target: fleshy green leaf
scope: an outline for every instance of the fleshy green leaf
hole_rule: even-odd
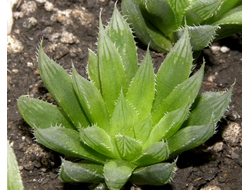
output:
[[[133,138],[135,136],[134,131],[134,126],[137,122],[138,118],[136,110],[128,103],[124,97],[123,93],[121,92],[119,99],[117,101],[116,106],[113,113],[111,120],[110,134],[113,136],[117,134],[125,135],[129,136]]]
[[[79,75],[75,69],[74,67],[73,70],[73,86],[75,91],[82,106],[92,125],[96,124],[103,129],[108,132],[109,132],[109,126],[110,128],[109,119],[109,114],[102,96],[101,95],[100,91],[90,82],[84,78]]]
[[[142,166],[154,164],[160,162],[161,162],[167,159],[169,154],[169,151],[167,143],[163,142],[157,142],[153,144],[147,148],[143,151],[142,152],[132,163],[136,164],[138,166]]]
[[[187,104],[179,109],[175,110],[165,114],[159,122],[159,123],[155,125],[151,132],[147,142],[144,144],[151,144],[160,141],[163,137],[166,139],[167,139],[177,132],[181,125],[186,119],[188,115],[189,111],[189,107]]]
[[[88,66],[87,64],[88,74],[90,79],[93,84],[94,84],[97,89],[101,91],[101,86],[100,82],[99,69],[98,60],[97,56],[92,50],[88,49]]]
[[[142,148],[142,147],[141,143],[134,139],[130,137],[123,135],[116,135],[115,138],[116,145],[119,152],[122,158],[122,159],[129,160],[133,159],[138,154],[141,152]]]
[[[146,45],[149,43],[151,48],[159,52],[167,53],[170,49],[172,45],[171,41],[169,40],[153,26],[152,25],[148,20],[144,18],[141,12],[139,4],[137,0],[123,0],[122,3],[122,9],[123,15],[128,16],[128,23],[132,23],[131,26],[135,32],[136,36],[140,39],[140,41]]]
[[[190,37],[190,41],[192,46],[192,50],[194,51],[198,51],[203,49],[209,45],[213,40],[216,34],[216,32],[219,28],[219,26],[207,25],[199,25],[201,26],[188,27],[188,29]],[[182,36],[182,30],[181,30],[176,33],[176,36]]]
[[[135,167],[136,166],[134,166],[128,162],[121,160],[110,160],[106,162],[104,166],[104,173],[105,181],[109,189],[114,190],[118,190],[122,188],[123,186],[128,180],[132,173]]]
[[[159,163],[154,165],[143,167],[142,167],[135,169],[129,180],[130,181],[138,185],[154,185],[158,186],[163,185],[169,183],[172,178],[174,173],[174,169],[176,164],[175,162],[171,163]]]
[[[165,36],[170,36],[168,35],[180,26],[178,26],[176,24],[176,18],[174,13],[172,9],[167,0],[147,1],[143,0],[139,0],[141,9],[143,16],[147,18],[151,24],[155,26],[155,28],[159,29]]]
[[[106,33],[106,32],[103,27],[101,20],[100,21],[99,31],[98,46],[98,57],[99,69],[101,85],[101,91],[105,102],[109,111],[109,113],[113,113],[114,108],[115,106],[115,102],[118,98],[120,94],[121,90],[126,91],[127,87],[127,85],[124,67],[120,56],[118,51]]]
[[[175,45],[172,50],[167,56],[165,60],[163,62],[156,76],[156,90],[153,108],[154,111],[162,102],[173,90],[176,86],[184,81],[189,77],[191,70],[193,58],[192,55],[192,49],[190,44],[189,35],[187,29],[185,29],[183,35]]]
[[[60,171],[60,179],[64,182],[78,182],[91,183],[95,183],[99,182],[104,181],[103,170],[103,165],[101,165],[94,163],[83,161],[84,162],[75,163],[62,159],[62,163]]]
[[[138,116],[140,120],[146,119],[150,114],[154,97],[155,93],[154,75],[154,71],[152,61],[148,50],[143,61],[142,62],[136,74],[131,83],[127,93],[126,98],[128,101],[130,103],[135,107],[138,112]]]
[[[212,114],[214,123],[217,123],[221,118],[224,114],[230,102],[233,88],[232,86],[228,92],[208,92],[201,95],[197,97],[196,101],[194,102],[195,106],[188,119],[185,123],[185,125],[204,125],[210,121],[210,118]]]
[[[98,152],[111,158],[119,158],[119,154],[117,151],[114,143],[110,136],[102,129],[96,126],[91,126],[91,127],[80,129],[80,136],[81,140],[85,143],[90,147]]]
[[[237,6],[241,5],[242,4],[242,0],[223,0],[220,6],[220,8],[214,16],[208,20],[207,25],[208,23],[210,24],[216,21],[222,19],[220,18],[225,16],[224,15],[228,13],[232,9]]]
[[[16,157],[13,150],[10,145],[8,139],[7,141],[7,190],[22,190],[24,189],[20,172],[18,167],[18,163],[17,162]]]
[[[195,1],[187,8],[186,15],[187,24],[191,26],[194,25],[198,25],[202,22],[208,19],[213,16],[220,7],[221,1],[222,0],[198,0],[200,1]]]
[[[71,123],[66,115],[63,111],[63,110],[55,106],[44,101],[32,98],[28,98],[27,96],[20,96],[17,102],[18,109],[20,113],[26,122],[33,128],[48,128],[52,126],[59,125],[63,126],[67,128],[75,129],[74,125]]]
[[[105,29],[108,35],[120,54],[124,67],[126,75],[127,83],[128,85],[134,76],[138,68],[137,52],[136,47],[132,33],[132,32],[129,26],[125,20],[121,15],[115,6],[111,20],[108,25]],[[123,92],[126,92],[125,88]]]
[[[38,64],[41,77],[46,87],[49,91],[71,120],[76,127],[79,128],[79,123],[80,123],[82,127],[87,127],[89,124],[88,120],[85,115],[78,100],[73,88],[72,84],[72,80],[68,73],[59,65],[53,61],[45,54],[41,45],[39,49],[38,56]]]
[[[168,0],[169,3],[173,10],[175,14],[176,29],[182,25],[183,23],[183,18],[185,14],[186,8],[189,7],[190,3],[191,3],[190,0],[177,0],[179,1],[173,0]]]
[[[201,145],[202,144],[210,138],[215,132],[215,127],[214,122],[210,121],[210,123],[206,125],[194,126],[188,126],[184,128],[179,131],[169,139],[168,140],[169,147],[170,153],[170,157],[174,157],[185,151],[189,150]]]
[[[78,132],[72,129],[70,129],[62,127],[52,127],[44,129],[35,128],[34,131],[35,136],[38,142],[42,144],[50,149],[65,155],[91,160],[98,163],[104,163],[106,159],[106,157],[102,155],[85,145],[80,141],[80,137]]]
[[[213,23],[213,25],[218,25],[220,26],[220,30],[218,30],[217,34],[219,35],[215,38],[218,39],[224,38],[226,37],[242,31],[242,6],[239,6],[231,10],[225,14],[223,16],[221,19]]]
[[[185,81],[179,85],[171,92],[169,96],[167,96],[162,103],[158,108],[153,114],[152,118],[153,124],[157,124],[167,111],[168,112],[178,109],[182,107],[188,103],[191,105],[195,99],[199,91],[202,84],[204,72],[204,63],[201,68],[195,74]]]
[[[134,127],[135,139],[136,139],[143,143],[147,140],[152,129],[151,116],[150,116],[146,119],[141,121],[137,124]]]

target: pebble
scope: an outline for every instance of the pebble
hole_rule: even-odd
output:
[[[21,11],[26,15],[30,15],[28,14],[33,13],[37,10],[37,6],[35,1],[27,1],[29,2],[24,1],[24,2],[21,6]]]
[[[17,40],[15,36],[9,35],[7,37],[7,52],[10,53],[18,53],[22,52],[24,48],[22,44],[19,40]]]
[[[75,37],[72,33],[65,31],[63,31],[61,35],[61,39],[59,40],[63,43],[70,44],[76,43],[78,41],[79,43],[79,41],[76,36]]]
[[[222,133],[222,137],[223,139],[228,145],[233,146],[237,145],[237,143],[238,143],[241,131],[241,127],[238,123],[232,122],[225,128],[225,129]]]
[[[220,190],[222,189],[218,186],[211,185],[211,186],[204,187],[199,190]]]
[[[54,5],[50,2],[46,1],[44,5],[45,10],[49,12],[54,10]]]
[[[41,3],[42,4],[46,2],[46,0],[34,0],[38,3]]]
[[[225,46],[222,46],[220,49],[221,52],[224,53],[228,53],[230,50],[231,49]]]
[[[218,53],[220,50],[220,46],[214,45],[212,45],[211,47],[210,45],[210,49],[214,55],[215,54]]]
[[[12,69],[12,72],[16,74],[20,71],[17,69]]]

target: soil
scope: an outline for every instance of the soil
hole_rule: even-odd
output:
[[[28,94],[32,97],[54,102],[52,98],[44,86],[39,75],[36,57],[37,47],[43,36],[43,46],[47,54],[66,69],[70,71],[73,62],[79,73],[87,78],[86,69],[88,58],[88,47],[96,52],[96,45],[98,34],[98,27],[100,10],[102,10],[102,20],[105,25],[111,17],[115,1],[103,0],[65,0],[57,1],[51,0],[51,2],[40,0],[32,1],[24,0],[19,7],[13,9],[15,20],[11,35],[15,37],[21,44],[12,41],[8,46],[7,71],[7,125],[7,136],[15,152],[21,173],[25,190],[41,189],[52,190],[69,190],[88,189],[91,184],[66,184],[61,182],[58,177],[61,155],[46,148],[36,142],[31,129],[20,116],[17,109],[17,100],[19,96]],[[236,190],[242,189],[242,82],[242,40],[241,33],[213,43],[210,47],[203,50],[198,61],[198,66],[205,58],[206,64],[206,70],[203,85],[201,92],[210,91],[224,91],[234,84],[233,96],[228,111],[218,124],[217,131],[215,135],[203,145],[195,149],[185,152],[178,157],[177,168],[172,183],[159,187],[152,187],[148,186],[138,187],[128,183],[123,189],[150,189],[185,190],[209,189]],[[151,51],[156,71],[166,55]],[[137,42],[139,61],[145,54],[146,47]],[[122,2],[118,1],[117,5],[119,9]]]

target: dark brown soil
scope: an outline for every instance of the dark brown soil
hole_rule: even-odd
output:
[[[27,94],[33,97],[54,101],[42,83],[37,66],[36,55],[36,49],[43,36],[43,45],[46,51],[52,58],[66,69],[70,71],[73,62],[76,68],[83,76],[87,77],[86,72],[86,67],[88,59],[88,47],[96,52],[96,45],[98,33],[99,12],[102,8],[102,20],[105,25],[111,16],[115,1],[103,0],[71,0],[51,1],[56,8],[62,11],[68,9],[76,9],[82,11],[81,7],[85,7],[87,20],[83,23],[79,15],[75,17],[71,17],[72,23],[63,16],[51,17],[57,11],[47,11],[44,7],[44,3],[40,3],[33,1],[24,0],[22,4],[18,8],[14,8],[15,13],[24,11],[24,4],[31,2],[38,7],[34,12],[26,13],[20,18],[16,17],[11,36],[15,36],[23,45],[23,50],[18,53],[8,52],[7,67],[8,82],[7,119],[7,137],[10,141],[16,155],[24,184],[25,190],[42,189],[50,190],[63,189],[67,190],[88,189],[89,184],[64,184],[58,178],[58,174],[60,163],[60,156],[63,156],[44,147],[36,143],[32,130],[24,121],[18,112],[16,103],[19,96]],[[153,187],[147,186],[139,188],[144,190],[149,189],[188,190],[206,189],[237,190],[242,189],[242,134],[241,130],[242,118],[242,54],[241,33],[212,44],[213,48],[216,45],[220,47],[225,46],[231,50],[224,53],[220,50],[216,51],[212,48],[207,48],[202,52],[201,57],[198,61],[198,66],[204,57],[206,61],[206,70],[202,90],[200,91],[222,91],[228,89],[231,85],[235,83],[233,93],[232,101],[228,112],[218,125],[217,132],[214,136],[203,145],[193,150],[184,153],[178,157],[176,174],[171,183],[161,187]],[[157,70],[165,55],[150,51]],[[62,30],[72,33],[80,41],[69,39],[63,40]],[[145,47],[138,43],[138,54],[140,61],[145,54]],[[133,184],[127,184],[124,189],[132,189]],[[36,19],[37,23],[31,21],[31,16]],[[120,0],[117,5],[120,9]]]

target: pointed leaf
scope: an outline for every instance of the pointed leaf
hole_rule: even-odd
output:
[[[100,80],[99,71],[98,60],[97,56],[92,50],[88,49],[88,63],[87,68],[89,77],[91,81],[95,86],[98,90],[101,90]]]
[[[155,92],[154,75],[154,71],[152,61],[148,50],[145,57],[140,66],[137,72],[130,85],[126,98],[130,104],[131,103],[135,107],[139,114],[139,118],[140,120],[145,119],[148,117],[151,111],[153,101]]]
[[[90,82],[79,75],[75,69],[74,67],[73,70],[73,86],[79,100],[83,109],[88,117],[92,125],[96,124],[100,127],[108,132],[110,127],[109,122],[109,114],[102,96],[101,95],[100,91]]]
[[[16,157],[13,150],[10,145],[8,139],[7,141],[7,190],[22,190],[24,189],[20,172],[16,158]]]
[[[70,183],[78,182],[91,183],[95,183],[100,182],[104,180],[103,171],[103,165],[95,164],[97,163],[85,162],[87,161],[83,162],[75,163],[62,159],[62,162],[60,171],[59,176],[60,174],[60,179],[64,182],[72,182]]]
[[[154,127],[151,132],[147,142],[144,144],[151,144],[159,141],[164,138],[167,139],[177,132],[180,127],[187,117],[189,112],[189,107],[187,104],[179,109],[173,111],[165,114],[164,116]]]
[[[106,157],[102,155],[85,145],[80,141],[80,137],[78,132],[72,129],[69,129],[61,127],[51,127],[49,128],[43,129],[35,128],[34,133],[37,140],[37,141],[50,149],[65,155],[91,160],[98,163],[104,163],[106,159]]]
[[[141,152],[142,148],[141,143],[134,139],[130,137],[123,135],[116,135],[115,138],[116,145],[118,150],[120,154],[122,159],[129,160],[133,159],[138,154]]]
[[[170,36],[168,35],[170,34],[180,26],[176,25],[176,18],[175,14],[172,9],[167,0],[149,1],[139,0],[140,4],[139,2],[142,12],[143,16],[147,18],[150,22],[153,25],[159,30],[166,36]]]
[[[206,125],[194,126],[188,126],[184,128],[179,131],[169,139],[168,140],[169,145],[170,155],[171,158],[176,156],[183,152],[194,148],[201,145],[202,144],[210,138],[215,132],[215,127],[214,122],[211,121],[210,123]]]
[[[174,162],[172,163],[159,163],[157,164],[144,167],[142,167],[135,169],[129,180],[130,181],[135,184],[140,185],[153,185],[160,186],[168,183],[172,180],[176,163]]]
[[[98,48],[98,55],[99,69],[101,85],[101,91],[105,102],[109,111],[109,113],[113,113],[113,112],[115,106],[115,102],[118,98],[121,91],[121,90],[126,91],[127,89],[127,85],[124,67],[120,56],[118,51],[104,30],[101,20],[100,21],[99,31]]]
[[[43,101],[37,99],[31,98],[29,98],[25,96],[20,96],[17,102],[18,109],[20,113],[26,122],[33,128],[48,128],[52,126],[59,125],[63,126],[67,128],[75,129],[74,125],[69,121],[69,119],[63,111],[63,110],[53,105]]]
[[[219,8],[221,3],[221,0],[198,0],[200,1],[195,1],[187,8],[186,15],[187,24],[191,26],[194,25],[198,25],[202,22],[208,19],[214,15]]]
[[[220,6],[220,8],[214,16],[208,20],[207,25],[208,23],[210,24],[220,19],[232,9],[242,4],[242,0],[223,0]]]
[[[134,76],[138,68],[137,52],[135,43],[134,38],[132,34],[132,32],[129,26],[125,20],[121,15],[115,5],[112,17],[108,25],[105,29],[108,35],[113,43],[117,49],[121,57],[125,70],[127,82],[128,85]]]
[[[88,120],[81,107],[81,106],[73,89],[72,82],[72,80],[68,73],[59,65],[57,64],[53,61],[45,54],[41,45],[39,49],[38,58],[38,64],[41,77],[46,87],[55,99],[59,105],[60,105],[76,127],[79,128],[79,122],[83,127],[87,127],[89,124]]]
[[[81,140],[85,143],[90,147],[98,152],[111,158],[119,158],[119,154],[117,151],[114,143],[110,136],[102,129],[96,126],[91,126],[91,127],[80,129],[80,136]]]
[[[231,10],[227,13],[219,20],[213,23],[213,25],[218,25],[220,26],[220,30],[218,30],[216,40],[227,37],[242,31],[242,6],[239,6]]]
[[[190,3],[191,3],[190,0],[177,0],[179,1],[173,0],[168,0],[169,4],[172,8],[174,12],[175,16],[175,21],[176,29],[177,29],[184,25],[185,24],[184,21],[184,17],[187,7],[189,7]]]
[[[143,151],[142,152],[138,158],[131,162],[138,166],[142,166],[154,164],[160,162],[161,162],[167,159],[169,154],[169,151],[167,143],[163,142],[158,142],[151,145]]]
[[[120,96],[116,104],[111,120],[110,134],[113,136],[117,134],[126,135],[132,137],[133,139],[135,135],[134,132],[134,126],[137,122],[138,118],[136,110],[128,103],[124,97],[123,93],[121,92]]]
[[[123,15],[125,15],[128,19],[127,23],[131,23],[131,26],[136,35],[140,40],[143,44],[148,45],[150,42],[150,48],[151,48],[159,52],[167,53],[170,49],[172,45],[171,41],[169,40],[146,19],[143,16],[141,12],[139,4],[137,0],[123,0],[122,3],[122,7]]]
[[[195,99],[199,91],[202,84],[204,72],[204,63],[201,68],[195,74],[185,81],[176,87],[171,93],[162,103],[158,108],[153,114],[152,119],[153,124],[157,124],[167,111],[168,112],[178,109],[182,107],[188,103],[191,105]]]
[[[197,97],[196,101],[194,102],[195,106],[188,119],[185,123],[185,125],[204,125],[210,121],[210,118],[212,114],[214,123],[217,123],[221,118],[224,114],[229,105],[231,98],[233,88],[232,86],[228,92],[208,92],[201,95]]]
[[[175,45],[166,58],[163,62],[156,76],[156,91],[154,103],[153,108],[154,111],[162,102],[173,90],[176,86],[184,81],[189,77],[191,70],[193,58],[192,55],[192,49],[190,44],[189,35],[187,29],[185,29],[183,35]]]
[[[136,139],[143,143],[147,140],[152,129],[151,116],[150,116],[146,119],[141,121],[137,124],[134,127],[135,139]]]
[[[105,181],[109,189],[113,190],[117,190],[121,189],[126,182],[127,182],[133,171],[135,167],[131,164],[128,162],[121,160],[111,160],[107,162],[106,162],[104,166],[104,173]]]
[[[192,50],[194,51],[198,51],[203,49],[209,45],[213,40],[216,34],[216,32],[219,28],[219,26],[207,25],[199,25],[201,26],[188,27],[188,29],[190,37],[190,41],[192,46]],[[183,31],[181,30],[176,33],[176,36],[182,36]]]

